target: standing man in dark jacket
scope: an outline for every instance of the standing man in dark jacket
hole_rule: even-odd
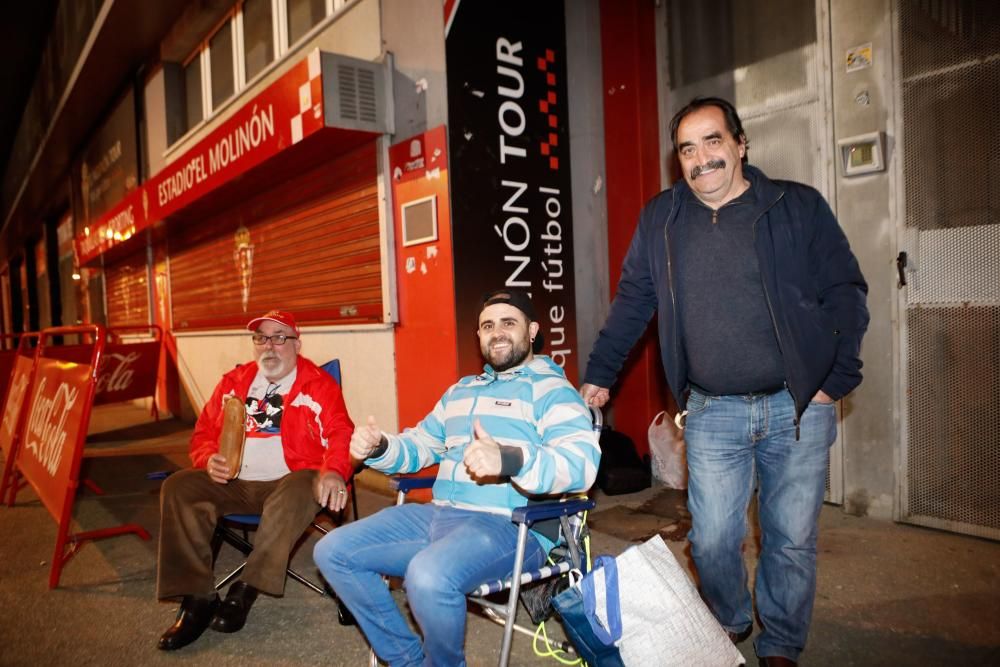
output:
[[[697,98],[677,113],[670,123],[671,136],[685,179],[646,204],[625,260],[610,314],[591,354],[581,392],[588,404],[602,407],[628,353],[657,311],[662,359],[669,386],[685,421],[689,481],[688,500],[693,526],[689,536],[704,598],[735,643],[752,634],[752,605],[741,548],[746,532],[747,508],[755,482],[758,486],[762,546],[754,594],[763,629],[754,645],[763,665],[794,665],[806,642],[815,592],[817,523],[825,489],[829,447],[836,438],[836,402],[861,382],[860,344],[868,322],[866,303],[867,286],[847,240],[826,202],[816,190],[798,183],[771,180],[747,163],[747,140],[735,107],[720,98]]]

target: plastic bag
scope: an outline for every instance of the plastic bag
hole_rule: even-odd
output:
[[[652,421],[648,430],[648,439],[651,458],[653,476],[667,486],[676,489],[686,489],[687,477],[687,471],[685,443],[682,430],[676,426],[674,421],[666,411],[660,411]]]
[[[643,544],[630,547],[616,558],[597,557],[594,568],[578,583],[552,598],[567,633],[583,660],[596,667],[623,667],[670,666],[729,667],[746,664],[743,656],[701,599],[693,583],[658,534]]]

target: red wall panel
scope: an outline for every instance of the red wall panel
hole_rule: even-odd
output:
[[[654,4],[646,0],[602,0],[600,5],[604,106],[605,153],[607,180],[609,275],[613,298],[623,261],[638,221],[638,215],[643,205],[660,190],[659,118],[657,100],[656,55]],[[668,393],[659,356],[654,324],[633,351],[613,393],[613,426],[633,439],[641,453],[648,451],[647,428],[655,414],[666,406]]]

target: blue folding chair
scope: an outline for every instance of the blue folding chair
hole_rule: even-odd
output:
[[[220,520],[213,538],[213,556],[217,556],[222,543],[226,542],[248,557],[254,547],[249,538],[249,530],[258,528],[261,518],[261,514],[226,514]],[[309,580],[295,571],[290,566],[286,568],[286,575],[321,595],[329,595],[325,588]],[[332,376],[338,385],[342,385],[340,359],[334,359],[319,367]],[[240,575],[246,565],[245,561],[235,569],[220,580],[214,587],[218,590]],[[349,485],[353,521],[359,518],[356,495]],[[310,526],[325,535],[330,531],[314,520]],[[317,513],[317,517],[328,511],[323,507]],[[343,511],[339,518],[343,520]],[[240,533],[234,532],[239,529]]]
[[[512,574],[506,579],[485,582],[467,595],[467,599],[481,607],[486,617],[504,627],[499,666],[508,667],[514,630],[533,638],[537,636],[537,630],[516,624],[521,588],[532,583],[549,581],[566,576],[573,570],[584,574],[590,569],[589,552],[585,545],[589,535],[585,523],[586,513],[595,507],[595,501],[581,495],[558,500],[532,503],[514,510],[511,519],[518,527],[518,537]],[[559,524],[559,538],[554,548],[549,552],[549,563],[536,570],[524,571],[523,562],[529,530],[539,522],[557,520]],[[397,492],[396,504],[403,504],[409,491],[431,488],[436,480],[430,477],[390,478],[390,487]],[[567,653],[576,653],[569,642],[554,640],[544,636],[538,638],[548,644],[549,648]],[[603,426],[603,416],[600,410],[591,408],[594,430],[599,434]],[[495,602],[487,597],[508,591],[506,602]],[[377,666],[377,658],[372,650],[369,661],[370,665]]]

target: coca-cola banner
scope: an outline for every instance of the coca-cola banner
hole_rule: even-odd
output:
[[[16,355],[4,405],[0,427],[0,446],[4,454],[5,458],[9,457],[19,425],[18,418],[30,383],[33,361],[31,357]]]
[[[74,494],[76,489],[73,466],[77,451],[83,444],[82,430],[85,413],[88,409],[87,393],[92,370],[90,366],[70,363],[40,357],[22,431],[22,440],[17,456],[17,466],[21,473],[32,485],[45,506],[56,520],[60,521],[67,496]]]
[[[152,396],[155,395],[161,345],[159,341],[141,343],[119,344],[106,345],[100,362],[95,399],[95,405],[117,402]]]
[[[95,406],[151,396],[155,394],[161,344],[159,340],[139,343],[109,344],[105,345],[99,366],[96,393],[94,400]],[[92,355],[92,345],[71,345],[46,348],[46,356],[57,359],[79,363],[87,363]]]
[[[507,287],[530,292],[538,321],[546,341],[544,350],[575,382],[577,363],[572,226],[571,168],[567,98],[566,30],[563,1],[512,0],[505,2],[457,2],[445,4],[451,200],[460,373],[477,372],[482,364],[475,335],[480,299],[485,291]]]

